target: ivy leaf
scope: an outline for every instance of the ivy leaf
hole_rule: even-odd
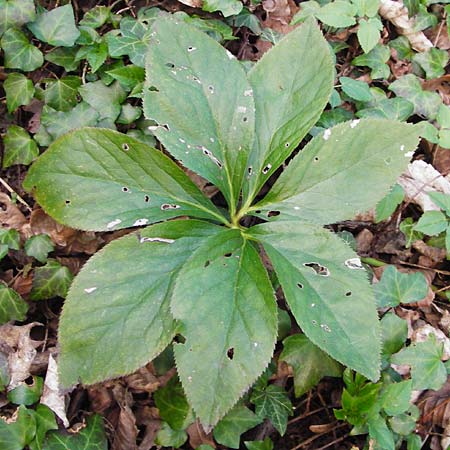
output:
[[[116,82],[109,86],[106,86],[100,79],[99,81],[88,83],[82,86],[78,89],[84,101],[86,102],[99,113],[99,119],[110,119],[114,122],[120,113],[121,107],[121,103],[126,99],[126,92],[121,88],[120,84]]]
[[[297,334],[287,337],[283,342],[283,350],[280,356],[280,360],[287,362],[293,368],[294,374],[295,397],[299,397],[316,386],[321,379],[326,376],[339,377],[342,371],[341,366],[318,347],[311,342],[307,337],[301,334]]]
[[[263,421],[244,405],[237,405],[216,425],[213,432],[215,440],[219,443],[229,448],[238,449],[240,444],[240,437],[243,433],[261,423]]]
[[[389,218],[395,211],[404,199],[405,193],[402,187],[397,183],[386,196],[378,203],[376,207],[375,214],[376,223],[378,223]]]
[[[21,450],[33,440],[36,430],[36,422],[34,416],[33,411],[27,409],[25,406],[21,405],[15,414],[14,418],[15,420],[8,423],[2,418],[0,418],[0,441],[2,444],[2,450]]]
[[[368,102],[372,99],[372,95],[370,91],[369,86],[367,83],[347,77],[340,77],[339,79],[343,92],[353,99],[357,101]]]
[[[249,157],[247,169],[247,180],[244,184],[244,200],[251,201],[259,189],[292,152],[319,118],[329,99],[333,88],[334,68],[329,47],[313,20],[309,20],[289,34],[261,58],[247,75],[253,88],[256,111],[256,127],[258,131],[252,151]],[[297,42],[309,42],[309,46],[300,46]]]
[[[3,324],[9,321],[15,320],[19,321],[23,321],[25,319],[28,309],[28,305],[17,292],[11,289],[0,283],[0,324]]]
[[[43,300],[58,297],[65,298],[73,278],[73,276],[68,268],[61,265],[58,261],[49,259],[45,266],[35,268],[32,284],[32,289],[30,295],[30,300]]]
[[[173,316],[183,324],[180,331],[186,342],[175,344],[174,351],[178,372],[189,402],[204,426],[214,426],[236,402],[267,366],[272,356],[277,334],[277,314],[273,291],[267,274],[252,243],[242,238],[239,230],[229,228],[206,240],[181,269],[175,284],[171,306]]]
[[[256,408],[256,413],[261,419],[268,418],[282,437],[285,434],[287,426],[288,416],[292,415],[292,405],[286,392],[281,386],[271,384],[262,389],[256,389],[254,390],[250,399]]]
[[[161,223],[142,230],[140,234],[129,235],[113,241],[89,260],[75,280],[66,300],[59,327],[59,339],[61,350],[59,361],[60,381],[62,385],[68,387],[81,381],[87,385],[134,371],[158,355],[170,342],[178,329],[169,310],[169,305],[172,294],[172,284],[181,267],[200,244],[209,236],[216,234],[221,228],[204,222],[181,220]]]
[[[390,51],[388,47],[377,44],[369,53],[361,55],[357,57],[352,60],[352,64],[356,66],[366,66],[372,68],[371,75],[371,79],[387,79],[390,75],[390,68],[386,63],[390,58]]]
[[[262,441],[246,441],[244,442],[248,450],[273,450],[273,443],[269,437],[268,437]]]
[[[7,397],[10,402],[17,404],[27,405],[31,405],[39,401],[42,394],[44,382],[42,377],[32,376],[33,382],[30,384],[24,381],[20,383],[17,387],[8,392]]]
[[[27,255],[36,258],[39,262],[44,263],[47,261],[48,253],[54,251],[54,245],[52,241],[48,235],[44,234],[37,234],[39,235],[31,236],[25,243],[24,248]]]
[[[315,15],[319,20],[327,25],[337,28],[349,27],[355,24],[356,20],[354,16],[356,15],[356,9],[354,5],[347,1],[341,0],[336,0],[333,2],[327,4],[320,9]]]
[[[122,105],[120,114],[116,121],[119,124],[125,124],[127,125],[137,121],[141,115],[142,111],[140,107],[130,105],[130,104],[126,103]]]
[[[412,389],[417,390],[431,389],[435,390],[439,390],[445,382],[447,378],[447,371],[445,365],[441,360],[443,353],[443,344],[437,343],[433,336],[430,336],[427,341],[415,343],[405,348],[398,353],[392,356],[391,361],[395,364],[402,364],[411,366]]]
[[[369,379],[376,380],[379,376],[380,335],[378,318],[373,293],[359,259],[351,249],[335,235],[314,225],[300,222],[279,222],[257,225],[249,230],[250,235],[258,239],[263,245],[273,265],[292,313],[305,334],[312,342],[338,361],[359,372]],[[349,310],[353,311],[351,317],[347,314]]]
[[[91,9],[86,12],[81,20],[80,19],[79,25],[81,26],[94,28],[95,29],[100,27],[106,23],[110,19],[111,15],[111,8],[105,6],[101,6],[97,5]]]
[[[321,6],[317,1],[311,0],[302,2],[301,8],[294,16],[290,24],[292,26],[303,22],[311,17],[316,17],[316,13],[320,10]]]
[[[445,212],[449,217],[450,215],[450,195],[439,192],[428,192],[428,194],[432,201],[440,208],[445,211]]]
[[[78,47],[58,47],[48,52],[45,56],[45,60],[57,65],[62,66],[67,72],[71,72],[76,70],[79,66],[79,62],[76,57],[78,51]]]
[[[372,119],[362,119],[340,124],[313,138],[302,151],[291,162],[264,199],[251,209],[263,211],[265,217],[272,217],[275,210],[278,214],[273,219],[280,220],[305,220],[321,224],[327,224],[351,218],[377,204],[395,182],[397,178],[406,168],[412,154],[418,143],[418,134],[414,126],[404,123]],[[368,184],[378,187],[376,189],[366,189]],[[350,190],[348,180],[352,180]]]
[[[442,101],[438,93],[423,90],[419,78],[412,74],[406,74],[389,85],[389,90],[393,91],[398,96],[403,97],[409,101],[414,105],[414,112],[419,115],[426,117],[432,120],[436,118]]]
[[[44,443],[43,449],[48,450],[107,450],[108,446],[106,435],[104,429],[102,416],[95,414],[86,419],[86,426],[81,428],[79,432],[75,434],[64,431],[50,431],[47,435],[46,439]]]
[[[420,218],[416,225],[413,227],[417,231],[423,233],[429,236],[435,236],[446,230],[448,223],[447,217],[440,211],[426,211]]]
[[[191,409],[184,394],[181,383],[179,382],[178,377],[173,376],[165,386],[157,390],[154,394],[155,403],[159,411],[160,416],[162,420],[168,423],[173,430],[183,430],[189,426],[194,421],[194,417]]]
[[[58,139],[34,164],[29,171],[23,185],[28,191],[33,191],[35,197],[42,207],[54,218],[60,222],[79,229],[109,231],[116,229],[143,225],[183,215],[224,220],[212,204],[183,172],[180,168],[161,152],[140,142],[129,136],[106,129],[85,128],[77,130]],[[59,186],[57,190],[48,188],[56,184]]]
[[[396,307],[402,303],[405,304],[419,301],[425,298],[428,293],[428,284],[426,279],[422,272],[408,273],[402,273],[397,270],[396,267],[391,265],[385,269],[379,282],[374,287],[378,307],[382,308],[387,307]]]
[[[433,47],[427,51],[418,53],[413,57],[413,61],[420,65],[425,72],[427,79],[432,79],[437,78],[445,74],[445,68],[448,62],[449,58],[448,51],[439,49]]]
[[[14,112],[19,106],[28,105],[31,101],[34,95],[35,91],[32,81],[20,73],[13,72],[8,74],[8,76],[3,85],[6,95],[6,101],[9,114],[10,113]]]
[[[381,324],[383,347],[383,354],[388,355],[396,353],[403,347],[408,335],[408,331],[407,322],[399,317],[394,312],[386,313],[381,320]]]
[[[375,106],[361,109],[356,112],[356,116],[362,118],[372,118],[387,119],[399,121],[405,121],[414,113],[414,105],[406,99],[399,97],[380,100]]]
[[[35,16],[36,16],[34,2],[33,0],[0,0],[0,10],[2,13],[0,20],[0,36],[7,30],[14,27],[18,28],[22,25],[34,20]]]
[[[405,380],[405,381],[389,384],[381,393],[381,401],[382,407],[386,413],[390,416],[395,416],[403,413],[408,410],[411,404],[410,401],[411,397],[412,385],[412,380]]]
[[[158,446],[167,447],[178,448],[182,446],[186,442],[188,435],[184,430],[173,430],[167,423],[163,422],[161,429],[157,433],[156,437],[155,442]]]
[[[369,17],[373,17],[377,14],[380,3],[380,0],[352,0],[352,2],[355,6],[357,9],[357,14],[360,18],[365,16]]]
[[[21,31],[14,28],[9,28],[3,35],[1,42],[1,46],[4,52],[4,64],[6,68],[13,68],[22,70],[28,72],[32,71],[42,66],[44,60],[42,52],[36,47],[30,43],[26,35]]]
[[[0,228],[0,244],[8,245],[7,246],[9,249],[18,250],[20,249],[20,236],[17,230],[12,228],[9,229],[5,228]]]
[[[96,73],[104,63],[108,56],[108,48],[105,40],[91,45],[82,47],[78,50],[77,55],[77,59],[86,59],[90,66],[92,73]]]
[[[151,32],[143,23],[130,17],[124,17],[120,23],[120,36],[118,31],[109,32],[106,36],[106,41],[108,45],[109,53],[114,58],[126,55],[129,56],[132,63],[140,67],[145,67],[145,56],[148,50]]]
[[[381,37],[380,32],[383,28],[383,26],[380,20],[376,18],[372,18],[367,20],[363,19],[359,20],[359,27],[357,33],[358,40],[363,50],[366,54],[374,48],[378,43]]]
[[[43,450],[43,443],[46,435],[48,431],[58,429],[54,414],[47,406],[42,404],[38,404],[35,410],[34,415],[36,422],[36,432],[35,439],[29,444],[30,450]]]
[[[6,168],[16,164],[21,164],[28,165],[40,154],[36,143],[29,135],[27,131],[20,127],[15,125],[12,125],[8,127],[6,135],[4,137],[4,141],[5,151],[3,159],[3,168]]]
[[[41,116],[41,129],[45,129],[53,140],[74,129],[81,128],[87,126],[95,126],[98,122],[99,113],[91,107],[86,102],[82,102],[67,112],[57,111],[48,106],[44,106]],[[50,145],[52,139],[50,139],[50,142],[46,145]]]
[[[122,67],[116,68],[106,72],[113,78],[118,81],[123,88],[128,91],[132,90],[135,86],[144,81],[145,77],[145,70],[142,68],[135,65],[127,65]]]
[[[76,28],[72,4],[68,4],[42,13],[37,16],[36,20],[28,25],[28,27],[36,37],[38,39],[51,45],[55,46],[72,47],[80,35],[80,31]]]
[[[220,11],[224,17],[227,17],[239,14],[243,10],[243,5],[241,1],[237,0],[205,0],[202,5],[203,11],[211,12]]]
[[[394,437],[392,432],[389,428],[384,417],[379,414],[373,414],[369,419],[367,423],[370,437],[373,439],[378,448],[394,450],[395,448],[395,444]]]
[[[173,20],[159,20],[153,29],[155,44],[150,47],[147,60],[147,83],[144,92],[144,112],[147,118],[154,120],[159,124],[154,133],[170,153],[187,167],[216,185],[221,190],[233,212],[238,201],[245,170],[247,157],[253,142],[254,132],[254,110],[253,93],[240,64],[234,57],[230,57],[218,43],[193,27]],[[220,71],[212,71],[210,67],[221,67]]]
[[[44,79],[45,84],[44,99],[46,104],[59,111],[68,111],[74,107],[77,103],[78,89],[81,85],[81,79],[77,76],[67,76],[59,79]]]

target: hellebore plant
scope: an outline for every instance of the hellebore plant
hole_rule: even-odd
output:
[[[203,33],[171,17],[156,21],[146,60],[146,81],[143,95],[145,116],[155,122],[154,133],[179,166],[163,153],[121,133],[105,129],[84,128],[69,133],[56,140],[31,168],[24,184],[51,217],[64,224],[84,230],[107,231],[149,225],[108,244],[85,265],[73,283],[65,303],[59,326],[59,379],[64,388],[79,383],[89,384],[130,373],[149,362],[173,342],[176,365],[187,398],[204,426],[214,426],[258,378],[271,360],[277,336],[277,307],[274,291],[259,254],[262,248],[269,258],[291,311],[307,338],[338,361],[375,381],[379,377],[380,329],[373,293],[358,256],[339,237],[321,226],[345,220],[376,205],[404,170],[419,140],[413,125],[387,120],[356,120],[338,125],[316,136],[293,158],[264,199],[254,203],[257,195],[270,176],[283,164],[317,121],[327,103],[333,87],[334,68],[329,46],[313,21],[307,21],[271,49],[247,74],[231,54]],[[228,203],[228,212],[216,207],[189,179],[179,165],[189,168],[218,187]],[[265,222],[246,229],[241,220],[248,215],[258,216]]]

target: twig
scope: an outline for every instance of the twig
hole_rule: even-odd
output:
[[[322,436],[327,434],[336,429],[348,426],[348,424],[346,423],[341,423],[335,427],[331,430],[328,430],[322,433],[313,436],[304,441],[291,449],[292,450],[297,450],[309,444],[317,439]]]
[[[32,209],[22,197],[14,191],[11,187],[4,179],[0,177],[0,183],[8,190],[10,194],[14,194],[19,202],[23,205],[24,205],[31,213]]]

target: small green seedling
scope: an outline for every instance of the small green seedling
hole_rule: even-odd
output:
[[[380,377],[380,327],[373,293],[358,255],[324,225],[347,219],[376,205],[407,165],[419,139],[414,126],[394,121],[365,119],[342,123],[319,134],[293,159],[264,198],[257,197],[262,188],[297,147],[320,116],[332,92],[334,73],[329,47],[314,21],[307,21],[283,39],[246,74],[238,61],[209,36],[171,17],[155,21],[145,65],[144,112],[156,137],[179,163],[217,185],[226,200],[229,210],[218,209],[191,181],[180,167],[163,153],[121,133],[105,129],[81,128],[58,138],[32,166],[24,184],[44,209],[59,222],[83,230],[110,231],[139,226],[139,231],[111,242],[85,265],[70,288],[59,325],[59,373],[62,386],[93,383],[134,372],[173,343],[178,374],[189,403],[205,428],[213,426],[229,411],[268,366],[277,338],[277,311],[275,294],[260,255],[262,247],[269,257],[295,319],[309,340],[336,360],[375,381]],[[242,219],[256,215],[261,223],[246,229]]]

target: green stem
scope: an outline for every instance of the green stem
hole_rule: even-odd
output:
[[[368,257],[364,257],[366,258],[360,258],[362,262],[374,267],[382,267],[386,265],[387,265],[387,263],[383,261],[374,258]]]

